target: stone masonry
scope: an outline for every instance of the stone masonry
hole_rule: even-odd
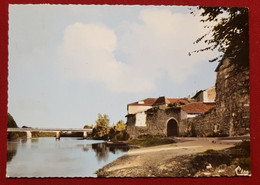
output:
[[[216,69],[217,74],[216,85],[216,107],[207,113],[196,117],[191,119],[182,120],[180,123],[179,130],[180,135],[185,136],[235,136],[240,135],[249,134],[250,130],[249,105],[249,67],[239,66],[228,59],[224,59]]]
[[[135,114],[131,114],[127,116],[127,131],[129,135],[133,138],[134,138],[140,135],[144,135],[148,134],[155,135],[167,135],[166,130],[167,132],[167,124],[170,119],[174,119],[177,123],[177,125],[180,121],[180,108],[178,107],[162,108],[164,107],[155,107],[151,109],[150,109],[145,112],[147,116],[146,119],[146,126],[140,127],[136,127],[135,125],[135,121],[136,117]]]
[[[216,70],[217,74],[217,77],[215,85],[216,94],[215,107],[200,115],[193,118],[181,119],[181,105],[169,107],[170,106],[160,106],[154,107],[145,111],[144,125],[135,126],[135,124],[137,119],[136,114],[127,114],[127,131],[131,138],[147,134],[168,136],[169,125],[169,121],[173,119],[174,129],[177,130],[173,136],[198,136],[202,137],[215,136],[235,136],[249,134],[250,130],[249,83],[249,67],[240,66],[228,59],[224,59],[218,66]]]
[[[240,66],[233,64],[231,60],[225,59],[222,63],[216,70],[217,74],[216,87],[216,113],[220,122],[220,129],[226,134],[230,136],[240,135],[249,133],[250,124],[250,120],[249,116],[250,114],[249,105],[250,101],[249,96],[249,67]]]

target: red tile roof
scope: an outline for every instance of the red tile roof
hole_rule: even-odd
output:
[[[135,102],[127,105],[130,105],[133,106],[131,105],[136,106],[152,106],[157,99],[155,98],[149,98],[136,102]],[[144,102],[141,104],[137,102],[139,102]]]
[[[154,106],[163,105],[171,103],[170,102],[168,99],[163,96],[161,97],[160,97],[157,99],[156,100],[153,105]]]
[[[199,114],[204,113],[208,111],[214,107],[215,107],[215,104],[214,103],[210,103],[196,102],[192,102],[194,103],[190,103],[185,105],[181,107],[182,110],[188,113],[195,113]]]
[[[149,98],[139,101],[140,102],[144,102],[142,103],[135,102],[128,105],[135,106],[155,106],[167,104],[173,104],[179,102],[183,103],[184,104],[188,104],[189,102],[188,100],[184,99],[169,98],[165,98],[164,96],[162,97],[160,97],[156,99],[157,98]]]
[[[184,105],[191,103],[186,99],[179,99],[173,98],[169,98],[167,99],[171,102],[169,103],[172,104],[180,102],[184,104],[186,104]]]

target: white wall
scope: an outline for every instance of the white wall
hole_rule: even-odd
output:
[[[187,118],[193,118],[199,115],[200,114],[187,114]]]
[[[181,120],[182,120],[187,118],[187,113],[181,109]]]
[[[203,102],[210,103],[211,102],[215,102],[216,95],[215,88],[215,87],[208,89],[203,92]]]
[[[189,118],[193,118],[199,115],[200,114],[189,114],[184,111],[181,109],[181,120]]]
[[[135,126],[146,126],[146,114],[143,112],[139,113],[136,114],[136,119]]]
[[[143,112],[153,107],[151,106],[133,106],[129,105],[128,108],[128,114],[134,114],[138,113]]]

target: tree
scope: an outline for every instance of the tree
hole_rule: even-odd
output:
[[[8,116],[8,120],[7,127],[10,128],[17,128],[18,127],[15,121],[11,115],[12,114],[7,113],[9,114],[6,116]]]
[[[225,7],[197,7],[196,11],[191,11],[191,15],[192,14],[196,16],[201,11],[200,16],[202,16],[201,22],[205,22],[208,23],[213,22],[217,23],[212,26],[209,24],[204,27],[206,28],[210,28],[210,32],[206,33],[196,40],[194,43],[198,43],[204,41],[208,46],[204,48],[194,51],[195,52],[199,52],[207,50],[214,50],[216,49],[222,53],[221,55],[209,61],[212,62],[224,58],[229,58],[231,59],[240,65],[249,66],[249,31],[248,12],[248,8],[243,8],[233,7],[229,8]],[[207,35],[212,35],[212,39],[207,39]]]
[[[87,129],[92,129],[93,127],[92,123],[91,125],[84,125],[84,127],[82,128]]]
[[[96,121],[96,125],[93,129],[92,134],[93,138],[98,139],[107,139],[108,135],[108,134],[110,130],[108,126],[109,126],[109,119],[108,115],[103,115],[99,113],[98,115],[98,119]]]
[[[98,114],[98,119],[96,121],[96,126],[108,127],[109,123],[109,119],[108,115],[105,114],[103,115],[99,113]]]
[[[111,127],[110,130],[109,135],[109,139],[111,139],[113,141],[123,141],[128,139],[129,137],[129,136],[126,131],[126,124],[121,120],[117,122],[116,126]]]
[[[126,126],[126,124],[122,121],[124,120],[119,120],[121,121],[118,121],[115,127],[116,132],[117,131],[120,131],[125,130]]]

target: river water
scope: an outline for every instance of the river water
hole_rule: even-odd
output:
[[[69,137],[61,137],[59,141],[52,137],[39,137],[41,138],[23,139],[8,141],[7,148],[7,169],[6,176],[9,177],[96,177],[95,171],[101,168],[105,165],[113,161],[128,152],[128,148],[124,147],[108,147],[103,141],[91,140],[82,140],[81,138]]]

